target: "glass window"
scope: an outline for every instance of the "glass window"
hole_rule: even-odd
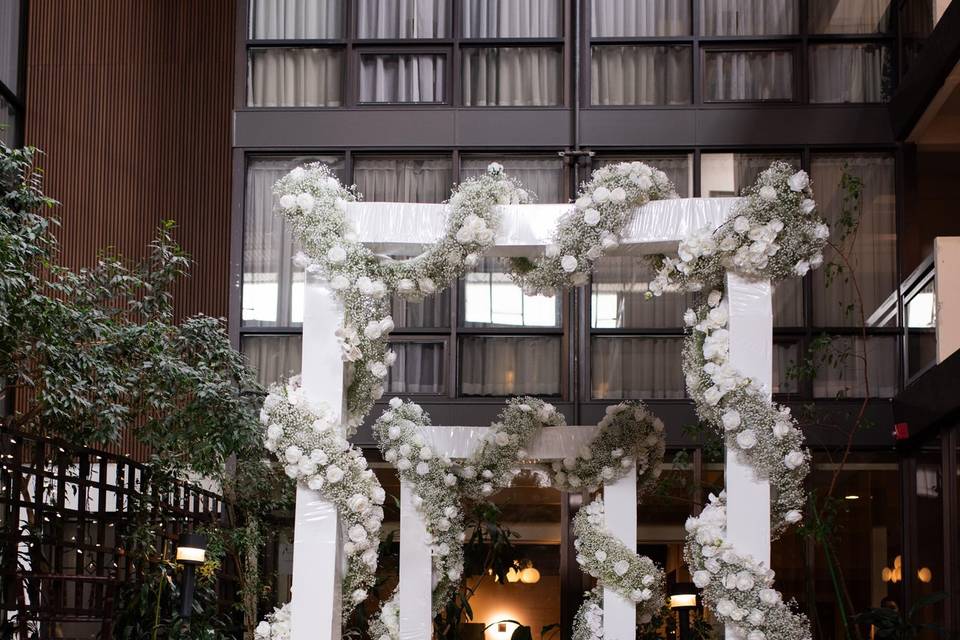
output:
[[[799,344],[795,342],[775,342],[773,346],[772,359],[773,368],[772,385],[772,394],[794,394],[799,392],[799,382],[793,371],[800,359],[800,351]]]
[[[791,100],[793,96],[793,52],[788,50],[726,51],[708,50],[704,52],[704,101],[750,101]]]
[[[653,0],[642,2],[634,0],[592,0],[591,27],[591,37],[645,37],[690,35],[691,30],[691,9],[690,0]]]
[[[840,34],[884,33],[890,29],[891,0],[809,0],[809,31],[813,33]]]
[[[680,328],[684,327],[683,316],[686,309],[694,307],[694,295],[667,293],[662,296],[647,299],[648,284],[655,275],[647,256],[613,256],[600,258],[596,264],[591,289],[591,327],[596,328]]]
[[[892,398],[898,392],[897,342],[894,336],[873,336],[865,339],[853,336],[834,336],[827,352],[821,354],[829,359],[819,363],[813,384],[814,396],[818,398],[854,398],[871,397]]]
[[[462,33],[464,38],[538,38],[561,37],[563,33],[562,0],[461,0]]]
[[[461,283],[461,297],[460,320],[462,326],[469,327],[500,326],[539,327],[559,327],[561,323],[559,298],[555,296],[528,296],[513,282],[502,261],[495,258],[485,258],[480,266],[474,271],[466,274]]]
[[[862,103],[885,102],[890,97],[893,70],[890,47],[879,44],[844,44],[832,43],[811,46],[809,58],[810,72],[810,101],[814,103]]]
[[[619,46],[605,45],[592,47],[591,72],[591,104],[598,105],[667,105],[687,104],[691,103],[692,79],[692,59],[690,46],[645,46],[635,45]]]
[[[449,0],[356,0],[355,6],[357,25],[357,37],[363,39],[419,39],[442,38],[447,36],[449,8]]]
[[[679,196],[683,198],[691,197],[693,190],[693,154],[663,154],[665,155],[619,156],[598,157],[594,159],[594,167],[597,168],[621,162],[627,162],[640,161],[665,172],[674,185]]]
[[[797,0],[701,0],[701,34],[708,36],[750,36],[795,34],[798,30],[798,16]]]
[[[495,48],[465,48],[461,50],[463,93],[462,98],[464,106],[541,106],[560,105],[563,100],[563,57],[560,49],[549,47],[499,47]]]
[[[12,145],[16,139],[16,114],[11,105],[0,95],[0,140],[8,145]]]
[[[302,269],[294,265],[293,257],[298,249],[286,220],[275,211],[277,204],[273,189],[274,183],[293,168],[308,162],[320,161],[330,165],[340,178],[344,179],[342,158],[334,156],[323,157],[279,158],[252,158],[247,169],[243,247],[242,323],[246,326],[295,326],[302,322],[302,308],[304,277]]]
[[[498,155],[494,156],[476,156],[462,155],[461,160],[461,180],[483,175],[492,161],[502,164],[508,175],[519,180],[523,187],[534,194],[538,203],[563,203],[569,201],[565,189],[563,160],[555,155],[551,157]]]
[[[450,324],[450,301],[449,288],[441,292],[425,298],[419,302],[408,301],[398,296],[394,297],[392,303],[392,317],[398,329],[409,328],[448,328]]]
[[[241,340],[241,351],[246,357],[249,363],[257,372],[259,381],[262,385],[266,386],[301,373],[302,351],[302,336],[298,334],[282,335],[253,335],[249,334],[243,336]]]
[[[364,200],[372,202],[405,202],[440,203],[449,197],[452,183],[452,162],[450,158],[390,157],[359,156],[355,158],[353,179]]]
[[[912,594],[913,602],[932,594],[944,591],[945,546],[944,533],[944,478],[941,438],[939,434],[917,454],[916,461],[916,522],[911,524],[917,536],[917,558],[915,566],[901,578],[912,581]],[[919,611],[917,622],[938,625],[941,629],[946,615],[944,601],[927,607]],[[924,638],[937,638],[940,634],[928,633]]]
[[[19,74],[20,46],[19,38],[20,32],[20,0],[5,0],[0,3],[0,80],[12,93],[17,94],[19,90],[18,78]]]
[[[896,261],[895,167],[893,158],[884,154],[858,154],[853,155],[815,155],[812,161],[811,172],[819,212],[830,226],[832,242],[852,245],[848,252],[863,298],[863,315],[868,319],[896,289]],[[856,288],[846,272],[828,278],[829,268],[820,268],[813,272],[813,315],[816,326],[855,326],[860,325],[859,302]],[[844,171],[863,182],[859,208],[845,205],[845,191],[840,187]],[[825,252],[825,263],[838,262],[838,257],[828,248]]]
[[[431,394],[445,394],[446,353],[445,342],[433,340],[393,341],[390,347],[397,356],[395,363],[388,369],[387,387],[388,393]]]
[[[467,396],[504,396],[528,394],[537,395],[560,395],[561,345],[561,336],[510,337],[465,336],[461,342],[461,394]]]
[[[335,39],[343,37],[345,0],[250,0],[250,34],[253,39]]]
[[[446,75],[446,56],[442,54],[372,54],[366,53],[360,55],[360,84],[359,97],[361,103],[443,103],[445,99]]]
[[[343,53],[340,49],[320,48],[253,48],[248,53],[248,105],[252,107],[336,107],[343,105],[342,83]]]
[[[684,376],[681,369],[682,359],[681,354],[683,337],[618,337],[594,336],[591,341],[591,351],[592,397],[596,399],[622,399],[633,398],[656,399],[677,399],[685,397]]]

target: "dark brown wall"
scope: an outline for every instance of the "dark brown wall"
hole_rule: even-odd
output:
[[[960,210],[956,197],[957,186],[960,182],[960,150],[927,150],[907,147],[904,159],[905,192],[903,205],[904,209],[901,242],[902,272],[905,278],[919,265],[922,260],[933,252],[933,239],[938,236],[960,235]]]
[[[160,219],[174,218],[180,227],[176,235],[195,261],[191,279],[178,288],[176,302],[179,316],[201,312],[226,317],[228,309],[230,206],[230,129],[233,85],[234,1],[228,0],[32,0],[29,12],[26,141],[47,153],[43,160],[48,194],[60,201],[62,263],[73,268],[93,263],[99,248],[113,245],[125,255],[141,256]]]

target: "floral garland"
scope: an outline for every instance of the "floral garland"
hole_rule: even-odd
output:
[[[603,589],[600,585],[584,593],[584,600],[574,617],[572,636],[572,640],[602,640],[604,631],[603,622]]]
[[[271,613],[267,615],[265,620],[261,621],[255,629],[254,636],[256,640],[291,640],[291,611],[290,604],[287,603],[282,606],[277,608]]]
[[[595,261],[608,251],[618,246],[623,230],[634,210],[650,201],[677,197],[676,191],[665,173],[640,162],[624,162],[603,167],[593,172],[590,182],[585,184],[573,210],[561,219],[550,244],[545,248],[545,255],[533,262],[523,259],[514,261],[513,279],[529,294],[549,294],[555,289],[565,286],[579,286],[587,283]]]
[[[308,271],[322,274],[344,305],[345,323],[338,331],[345,361],[352,363],[347,393],[348,435],[352,435],[372,406],[384,393],[383,381],[396,356],[387,349],[387,336],[395,326],[389,314],[390,298],[393,293],[409,300],[419,300],[462,276],[467,268],[478,263],[482,255],[493,243],[499,219],[496,205],[527,202],[530,195],[505,175],[501,165],[491,163],[486,174],[466,181],[454,190],[448,202],[450,214],[445,235],[426,252],[408,260],[394,260],[377,255],[360,242],[345,215],[345,204],[360,199],[354,188],[343,186],[323,163],[314,163],[293,169],[273,186],[282,212],[299,236],[305,251],[298,260]]]
[[[342,583],[343,603],[342,618],[346,620],[354,608],[366,598],[368,590],[374,584],[378,558],[379,533],[384,515],[382,505],[385,499],[385,492],[359,449],[349,443],[328,407],[310,405],[302,394],[299,378],[293,378],[286,385],[273,387],[264,402],[260,418],[265,427],[265,447],[276,454],[289,477],[316,491],[336,506],[347,541],[344,545],[347,563]]]

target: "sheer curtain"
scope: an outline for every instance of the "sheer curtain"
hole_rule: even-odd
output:
[[[447,35],[449,0],[355,0],[355,6],[358,38],[441,38]]]
[[[868,372],[870,397],[883,397],[890,398],[896,395],[898,390],[896,358],[897,348],[895,337],[875,336],[867,338],[866,343],[861,337],[847,336],[835,336],[832,341],[832,349],[839,354],[844,354],[834,365],[819,367],[813,384],[814,396],[818,398],[851,397],[864,397],[868,391],[865,385],[864,372]]]
[[[889,30],[890,22],[891,0],[809,0],[809,29],[811,33],[853,34],[885,32]],[[911,3],[919,0],[910,0]]]
[[[705,55],[705,99],[712,101],[788,100],[793,96],[793,56],[791,51],[707,51]]]
[[[265,48],[250,50],[248,54],[248,105],[254,107],[285,107],[292,106],[315,107],[337,107],[343,104],[342,85],[343,52],[339,49],[321,48]]]
[[[710,36],[757,35],[780,35],[798,33],[797,0],[702,0],[701,11],[701,34]]]
[[[264,386],[268,386],[273,383],[300,373],[302,360],[302,336],[295,334],[290,335],[245,335],[241,342],[241,349],[248,362],[257,372],[259,382]]]
[[[677,399],[685,397],[684,379],[681,367],[682,338],[628,338],[594,337],[591,342],[592,397],[598,399]]]
[[[839,225],[844,195],[839,186],[845,169],[862,180],[861,210],[859,214],[859,223],[851,253],[851,259],[863,297],[865,317],[869,317],[896,288],[895,262],[896,250],[895,185],[895,167],[893,157],[881,154],[861,154],[850,156],[815,156],[812,161],[811,175],[817,196],[818,210],[830,225],[834,242],[839,242],[842,229]],[[816,326],[859,326],[859,315],[845,313],[846,306],[857,301],[854,285],[842,277],[835,277],[827,287],[824,268],[813,271],[814,319]],[[825,261],[835,260],[836,256],[829,249],[825,253]]]
[[[15,93],[19,91],[18,83],[19,61],[20,49],[19,45],[20,23],[20,2],[15,0],[0,1],[0,81]]]
[[[411,102],[438,103],[445,101],[446,69],[446,57],[442,55],[427,54],[381,55],[366,54],[360,56],[360,101],[368,103],[406,103]]]
[[[15,135],[14,127],[15,123],[15,114],[6,101],[0,96],[0,140],[8,145],[12,145],[14,141]]]
[[[556,157],[545,158],[541,157],[521,157],[513,156],[473,158],[466,156],[461,160],[461,181],[484,174],[488,165],[495,161],[501,164],[509,175],[518,179],[524,188],[532,192],[539,203],[562,203],[568,201],[564,188],[562,160]]]
[[[691,30],[691,0],[592,0],[591,33],[592,37],[635,37],[688,35]]]
[[[856,103],[879,102],[887,100],[889,89],[885,86],[886,80],[892,72],[889,47],[875,44],[823,44],[810,47],[810,101],[816,103]]]
[[[591,293],[592,328],[680,328],[684,326],[683,312],[694,305],[693,295],[668,294],[650,299],[645,298],[648,284],[654,277],[654,272],[646,257],[628,256],[603,257],[596,262]]]
[[[344,0],[250,0],[250,34],[255,39],[334,39],[342,37],[344,21]]]
[[[525,38],[558,37],[562,35],[562,0],[461,0],[462,33],[464,38]]]
[[[391,348],[397,355],[396,363],[388,371],[387,388],[390,393],[445,394],[445,380],[446,358],[445,344],[441,342],[413,341],[392,342]]]
[[[480,264],[465,275],[460,284],[460,301],[459,318],[460,326],[467,327],[511,326],[534,327],[561,327],[559,300],[556,296],[532,296],[524,294],[511,278],[503,261],[496,258],[484,258]]]
[[[464,106],[539,106],[556,105],[562,103],[562,54],[558,49],[543,47],[499,47],[495,48],[465,48],[461,50],[462,64],[463,102]]]
[[[665,172],[674,185],[679,196],[683,198],[689,197],[693,192],[693,154],[683,155],[658,155],[605,157],[595,158],[594,163],[597,168],[622,162],[640,161]]]
[[[461,343],[461,391],[463,395],[487,395],[500,396],[524,394],[543,395],[559,395],[561,362],[560,354],[561,340],[559,336],[507,337],[465,336]]]
[[[689,104],[691,100],[692,73],[691,50],[688,46],[628,46],[592,46],[591,67],[591,102],[595,105],[660,105]]]
[[[772,378],[772,393],[777,394],[796,393],[799,389],[798,380],[789,374],[791,369],[799,360],[799,346],[795,343],[774,343],[772,354],[773,373]]]

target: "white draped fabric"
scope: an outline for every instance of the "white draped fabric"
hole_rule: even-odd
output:
[[[338,49],[309,48],[266,48],[251,50],[248,55],[248,105],[255,107],[337,107],[343,104],[342,79],[343,52]]]
[[[4,99],[0,96],[0,140],[9,145],[13,143],[14,139],[14,133],[13,128],[15,121],[15,114]]]
[[[562,102],[562,71],[563,57],[558,49],[546,47],[498,47],[494,48],[464,48],[461,52],[462,64],[463,102],[464,106],[540,106],[557,105]]]
[[[562,35],[562,0],[461,0],[460,8],[463,38],[533,38],[558,37]]]
[[[360,56],[360,102],[371,103],[438,103],[445,101],[446,73],[446,57],[442,55],[424,54],[378,55],[371,54]]]
[[[811,33],[850,34],[868,34],[888,31],[890,23],[891,0],[809,0],[809,29]],[[909,4],[922,4],[923,0],[910,0]]]
[[[544,395],[560,395],[561,345],[561,336],[507,337],[466,336],[461,341],[461,391],[463,395],[475,396],[479,395],[504,396],[525,394]]]
[[[392,158],[361,157],[356,158],[354,166],[354,183],[367,202],[402,202],[439,203],[449,197],[452,183],[452,167],[450,159]]]
[[[683,339],[679,337],[658,338],[642,337],[633,338],[593,337],[592,342],[591,370],[592,374],[592,397],[599,399],[623,399],[632,398],[655,399],[677,399],[685,397],[681,352]]]
[[[873,44],[823,44],[810,47],[810,101],[816,103],[846,103],[879,102],[886,100],[885,77],[892,72],[888,67],[890,63],[889,56],[889,49],[885,46]]]
[[[391,348],[397,355],[396,361],[388,372],[387,389],[389,393],[430,394],[439,394],[444,393],[446,362],[446,353],[443,342],[417,341],[393,342]]]
[[[791,51],[708,51],[705,56],[705,101],[734,101],[789,100],[793,95],[793,56]]]
[[[687,0],[646,0],[642,2],[635,0],[593,0],[591,16],[591,33],[593,37],[641,37],[686,35],[690,33],[691,25],[691,3]]]
[[[301,369],[302,349],[302,336],[298,334],[288,335],[247,335],[242,338],[241,349],[250,364],[257,372],[259,382],[265,386],[300,373]]]
[[[19,60],[20,2],[13,0],[0,1],[0,82],[4,83],[11,91],[15,92],[19,90],[18,84]],[[2,103],[0,105],[0,124],[4,116]]]
[[[607,45],[592,47],[591,66],[591,103],[597,105],[664,105],[687,104],[691,102],[691,49],[686,46],[664,46]]]
[[[355,5],[358,38],[441,38],[447,35],[449,0],[354,0]]]
[[[342,37],[344,21],[344,0],[250,0],[250,34],[253,39],[334,39]]]
[[[759,35],[781,35],[798,33],[798,13],[797,0],[704,0],[701,9],[701,34],[710,36]]]

